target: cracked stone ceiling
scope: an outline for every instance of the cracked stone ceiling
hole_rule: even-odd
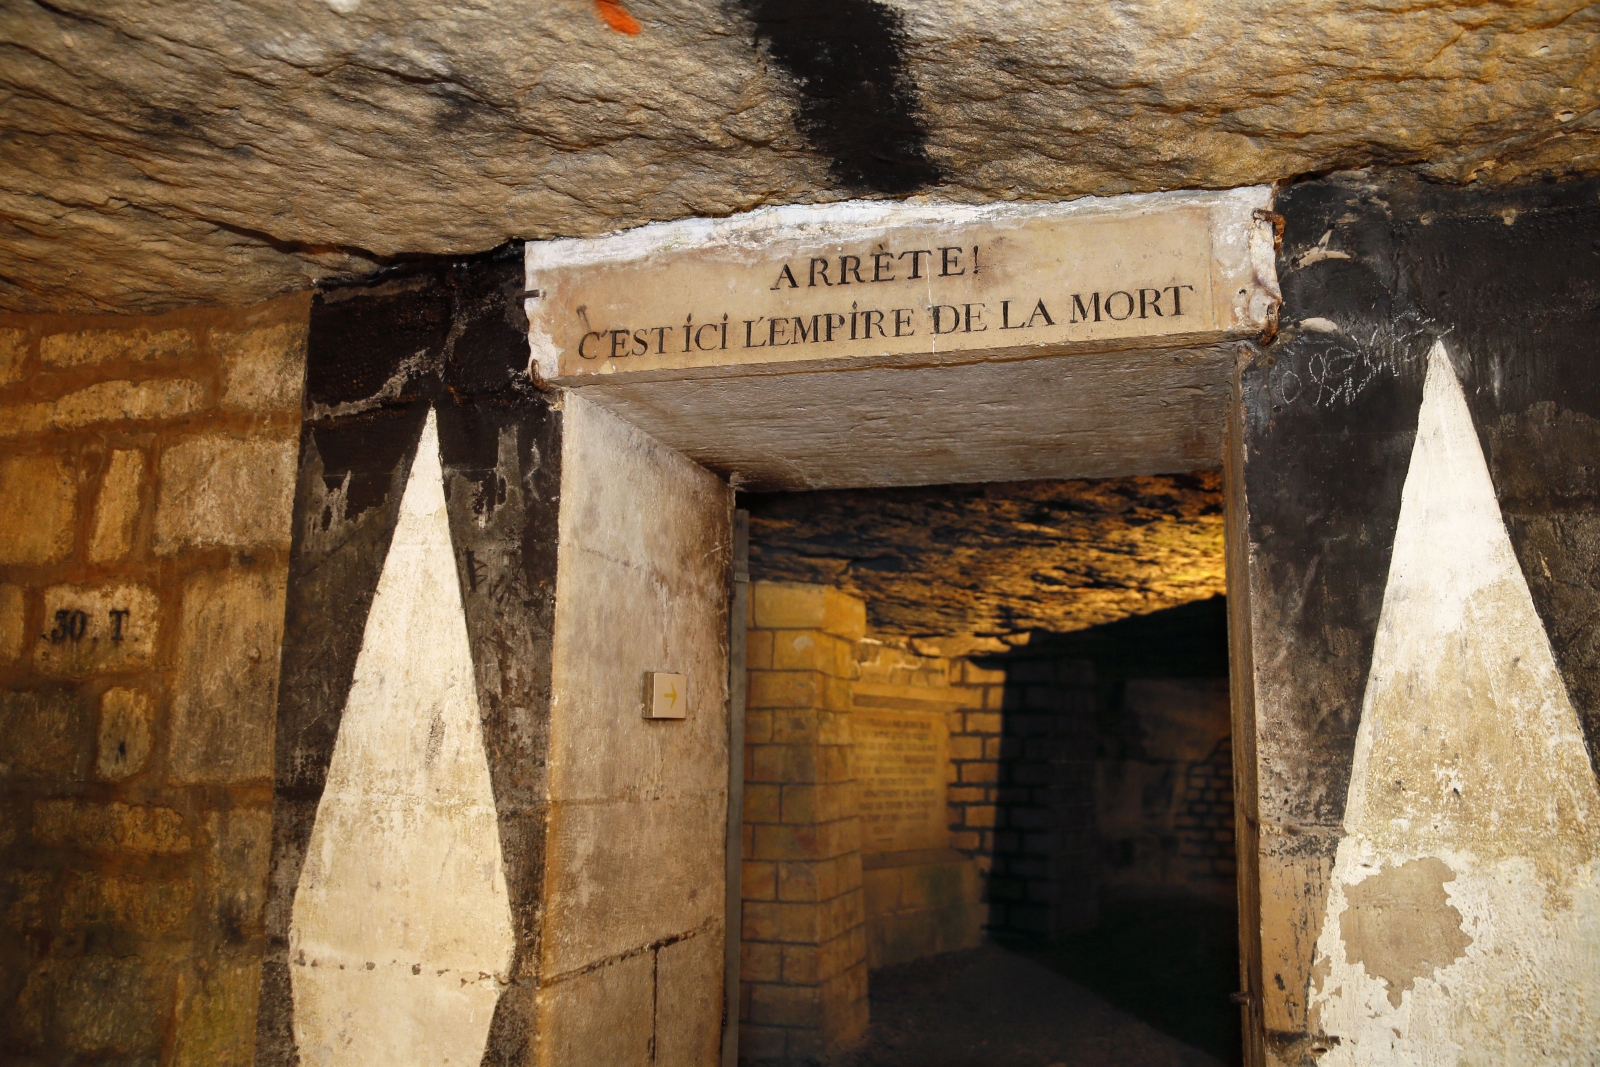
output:
[[[740,504],[751,511],[751,577],[834,585],[866,600],[870,627],[881,636],[934,637],[974,634],[998,638],[1035,631],[1069,632],[1224,594],[1223,515],[1220,473],[1096,480],[744,495]]]
[[[1051,199],[1167,188],[1237,186],[1341,168],[1403,165],[1432,180],[1493,182],[1599,171],[1600,7],[1573,0],[1507,5],[1465,1],[1312,0],[1246,5],[1172,0],[1078,0],[1028,5],[1011,0],[549,0],[539,3],[409,0],[5,0],[0,14],[0,310],[148,311],[191,303],[246,303],[408,255],[477,252],[513,238],[590,235],[662,219],[855,196],[924,194],[960,200]]]

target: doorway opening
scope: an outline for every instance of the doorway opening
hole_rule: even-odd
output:
[[[990,1064],[1238,1064],[1239,1060],[1237,908],[1221,476],[1205,472],[1168,476],[741,495],[750,516],[750,576],[756,584],[748,647],[745,904],[741,1058],[831,1059],[858,1067],[983,1067]],[[756,843],[805,834],[813,852],[785,862]]]

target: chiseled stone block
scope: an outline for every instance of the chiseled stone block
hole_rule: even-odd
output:
[[[44,590],[44,624],[34,643],[33,665],[41,674],[57,677],[76,677],[140,667],[148,663],[154,654],[159,626],[159,601],[156,592],[142,585],[112,584],[97,586],[57,585]]]
[[[23,588],[12,585],[0,585],[0,662],[12,661],[20,657],[25,646],[25,620],[26,598]]]
[[[29,974],[15,1005],[14,1027],[17,1037],[41,1050],[106,1053],[153,1063],[159,1051],[166,1013],[158,1008],[171,988],[159,965],[133,956],[89,956],[46,959]]]
[[[73,780],[82,777],[84,716],[80,698],[70,689],[0,692],[0,778],[39,777],[54,781]]]
[[[304,383],[307,327],[305,321],[260,327],[237,333],[213,330],[210,341],[225,363],[224,407],[241,408],[257,411],[298,412]]]
[[[137,382],[121,380],[96,383],[53,401],[22,405],[0,410],[0,436],[70,430],[99,423],[123,421],[172,420],[199,411],[205,406],[205,386],[196,380],[175,379]]]
[[[177,1034],[172,1062],[175,1067],[250,1067],[254,1059],[254,1034],[261,973],[259,958],[252,954],[198,959],[178,976],[177,1001]]]
[[[541,1062],[553,1065],[578,1064],[641,1064],[649,1061],[649,1044],[653,1028],[655,958],[646,951],[545,986],[539,993]]]
[[[755,624],[760,629],[783,630],[820,630],[851,641],[857,641],[866,635],[865,602],[830,587],[799,583],[763,582],[754,582],[752,587]]]
[[[298,447],[296,440],[263,438],[240,439],[222,435],[204,435],[187,438],[164,452],[160,460],[160,483],[155,522],[155,543],[159,552],[170,553],[186,546],[288,547]]]
[[[269,808],[234,807],[223,811],[213,811],[206,816],[206,836],[209,843],[202,923],[209,938],[225,941],[245,939],[262,928],[267,900],[271,843],[271,812]]]
[[[722,1002],[723,943],[720,930],[711,930],[662,947],[657,954],[655,1002],[656,1006],[654,1064],[658,1067],[703,1067],[717,1062],[720,1049]]]
[[[74,930],[97,928],[108,933],[117,932],[140,939],[160,938],[180,933],[187,924],[194,904],[195,890],[191,882],[183,879],[149,878],[77,870],[67,878],[62,902],[61,921],[64,928]]]
[[[0,515],[27,516],[27,521],[0,521],[0,564],[35,564],[55,562],[68,558],[73,547],[76,512],[76,480],[72,464],[55,455],[0,456]],[[6,422],[6,414],[0,411],[0,427]]]
[[[197,351],[192,333],[187,329],[150,330],[142,329],[97,329],[47,335],[39,341],[40,361],[47,366],[64,367],[97,364],[115,360],[169,360],[193,357]]]
[[[37,842],[49,846],[68,847],[98,851],[115,851],[154,854],[186,853],[192,844],[183,816],[170,808],[117,803],[103,804],[70,799],[49,799],[35,802],[33,813],[33,833]]]
[[[190,579],[183,591],[174,676],[168,771],[174,782],[231,782],[267,779],[271,775],[279,659],[286,583],[281,573],[248,572],[203,573]]]
[[[140,509],[140,493],[146,466],[143,452],[135,449],[113,451],[108,461],[95,508],[88,552],[90,562],[106,562],[124,558],[133,549]]]
[[[100,721],[97,746],[96,773],[98,777],[109,780],[120,780],[142,771],[149,757],[152,740],[152,708],[149,694],[141,690],[115,686],[103,693],[100,703]]]
[[[23,329],[0,329],[0,384],[6,384],[22,379],[29,343],[29,332]]]

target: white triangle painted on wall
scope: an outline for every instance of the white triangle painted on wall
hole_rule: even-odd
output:
[[[1600,797],[1578,722],[1506,530],[1466,401],[1443,344],[1432,349],[1357,738],[1341,842],[1335,856],[1310,997],[1310,1029],[1334,1038],[1321,1065],[1370,1064],[1444,1067],[1461,1063],[1591,1063],[1600,1030]]]
[[[393,539],[376,589],[293,905],[290,950],[295,1040],[303,1067],[479,1065],[513,947],[511,917],[465,618],[447,516],[435,414],[430,409],[407,482]]]

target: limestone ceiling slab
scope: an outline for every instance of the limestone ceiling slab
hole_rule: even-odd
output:
[[[1599,171],[1600,54],[1592,47],[1600,10],[1575,0],[1495,8],[1454,0],[1401,12],[1372,0],[1315,0],[1261,7],[1146,0],[1018,5],[994,0],[813,0],[626,0],[637,34],[614,30],[587,0],[534,4],[280,0],[205,3],[146,0],[17,0],[0,14],[0,308],[15,310],[152,310],[200,301],[243,303],[404,255],[474,252],[516,237],[588,236],[662,219],[730,214],[760,205],[926,192],[961,200],[1042,199],[1183,187],[1237,187],[1325,169],[1399,163],[1450,181]]]
[[[1074,631],[1224,593],[1222,477],[1214,471],[1194,474],[1098,480],[744,495],[740,504],[751,511],[751,571],[754,578],[831,584],[865,599],[872,631],[894,635],[1010,634],[1028,631]]]
[[[1109,353],[943,366],[915,366],[638,383],[620,382],[574,390],[748,490],[790,490],[1107,477],[1219,468],[1234,347],[1221,345],[1198,349]]]

